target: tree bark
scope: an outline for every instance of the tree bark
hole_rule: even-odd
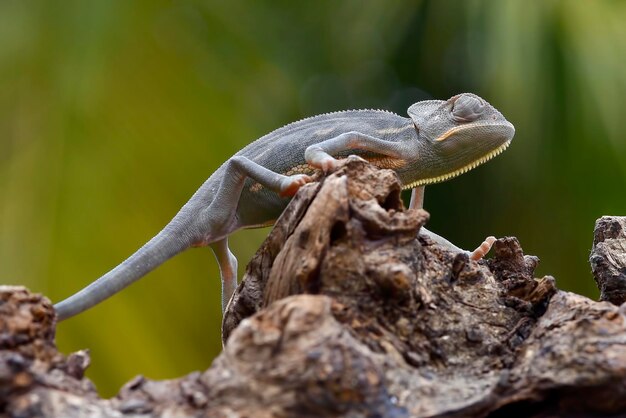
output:
[[[289,205],[252,261],[226,312],[223,324],[224,350],[208,370],[170,381],[149,381],[139,376],[125,385],[114,399],[99,399],[92,384],[82,376],[90,361],[85,351],[63,357],[54,346],[54,312],[48,301],[21,288],[0,287],[0,412],[12,417],[58,416],[295,417],[524,417],[620,415],[626,414],[626,305],[618,306],[557,290],[553,277],[533,278],[538,258],[524,255],[515,237],[497,240],[492,259],[475,263],[464,254],[453,253],[417,235],[429,216],[424,210],[405,210],[400,199],[401,186],[393,171],[380,170],[358,159],[349,158],[342,168],[318,183],[306,185]]]
[[[593,246],[590,258],[590,262],[595,280],[601,292],[600,300],[608,301],[616,305],[620,305],[626,302],[626,217],[604,216],[596,221],[594,232]]]

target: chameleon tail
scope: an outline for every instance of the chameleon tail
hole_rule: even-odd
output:
[[[143,276],[163,263],[170,258],[190,247],[192,241],[189,235],[181,231],[187,230],[175,218],[159,233],[128,258],[116,267],[72,296],[54,305],[59,321],[65,320],[90,308],[108,298],[138,280]]]

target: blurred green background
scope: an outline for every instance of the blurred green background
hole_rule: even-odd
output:
[[[116,265],[158,231],[220,163],[248,142],[288,122],[317,113],[350,108],[384,108],[403,114],[412,102],[472,91],[487,99],[517,126],[517,135],[508,151],[488,164],[453,181],[427,188],[426,208],[432,213],[431,228],[462,247],[474,247],[488,234],[518,236],[526,252],[542,258],[538,274],[554,274],[560,288],[598,297],[587,262],[595,219],[604,214],[622,215],[626,206],[626,135],[622,126],[626,93],[626,1],[524,1],[520,0],[466,1],[228,1],[0,1],[0,283],[22,284],[58,302]],[[58,343],[65,352],[90,347],[94,363],[89,373],[103,395],[113,395],[122,383],[140,372],[151,378],[169,378],[208,367],[221,348],[218,268],[209,249],[196,249],[180,255],[111,300],[59,326]],[[231,241],[240,262],[240,273],[269,230],[239,231]]]

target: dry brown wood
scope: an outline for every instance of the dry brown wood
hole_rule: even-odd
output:
[[[509,417],[588,416],[626,413],[626,305],[619,307],[557,290],[553,277],[533,278],[538,258],[524,255],[515,237],[497,240],[491,260],[474,263],[464,254],[454,254],[416,235],[429,216],[423,210],[405,210],[400,199],[400,184],[392,171],[381,170],[354,158],[319,184],[308,185],[296,196],[249,265],[224,317],[225,349],[208,370],[170,381],[151,381],[138,376],[123,387],[115,399],[101,400],[83,373],[90,361],[84,351],[65,358],[55,350],[53,311],[48,301],[21,288],[0,287],[0,414],[15,417],[55,416],[72,417],[84,416],[269,417]]]
[[[608,216],[604,216],[597,220],[594,230],[593,248],[590,257],[590,262],[595,280],[601,292],[600,300],[608,301],[616,305],[620,305],[626,301],[626,217]]]

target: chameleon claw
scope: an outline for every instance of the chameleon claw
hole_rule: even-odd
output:
[[[492,236],[488,236],[483,242],[483,243],[471,253],[469,258],[472,260],[477,261],[481,259],[488,254],[488,253],[496,240],[496,238]]]
[[[320,169],[326,174],[335,170],[339,165],[339,161],[333,157],[316,145],[312,145],[305,150],[305,159],[308,164],[316,168]]]
[[[346,161],[355,161],[368,162],[367,160],[360,156],[355,154],[350,154],[346,159]]]
[[[340,160],[336,159],[332,156],[328,156],[325,160],[322,160],[319,168],[323,170],[325,174],[335,171],[340,166],[350,161],[358,161],[367,162],[367,160],[355,154],[350,154],[347,158]]]
[[[336,159],[330,156],[328,156],[318,162],[318,168],[319,168],[326,174],[327,174],[334,171],[338,168],[339,164],[339,160]]]
[[[305,175],[300,174],[287,177],[282,182],[281,190],[279,194],[282,197],[290,197],[295,195],[299,189],[301,187],[305,184],[311,182],[312,180],[311,176]]]

